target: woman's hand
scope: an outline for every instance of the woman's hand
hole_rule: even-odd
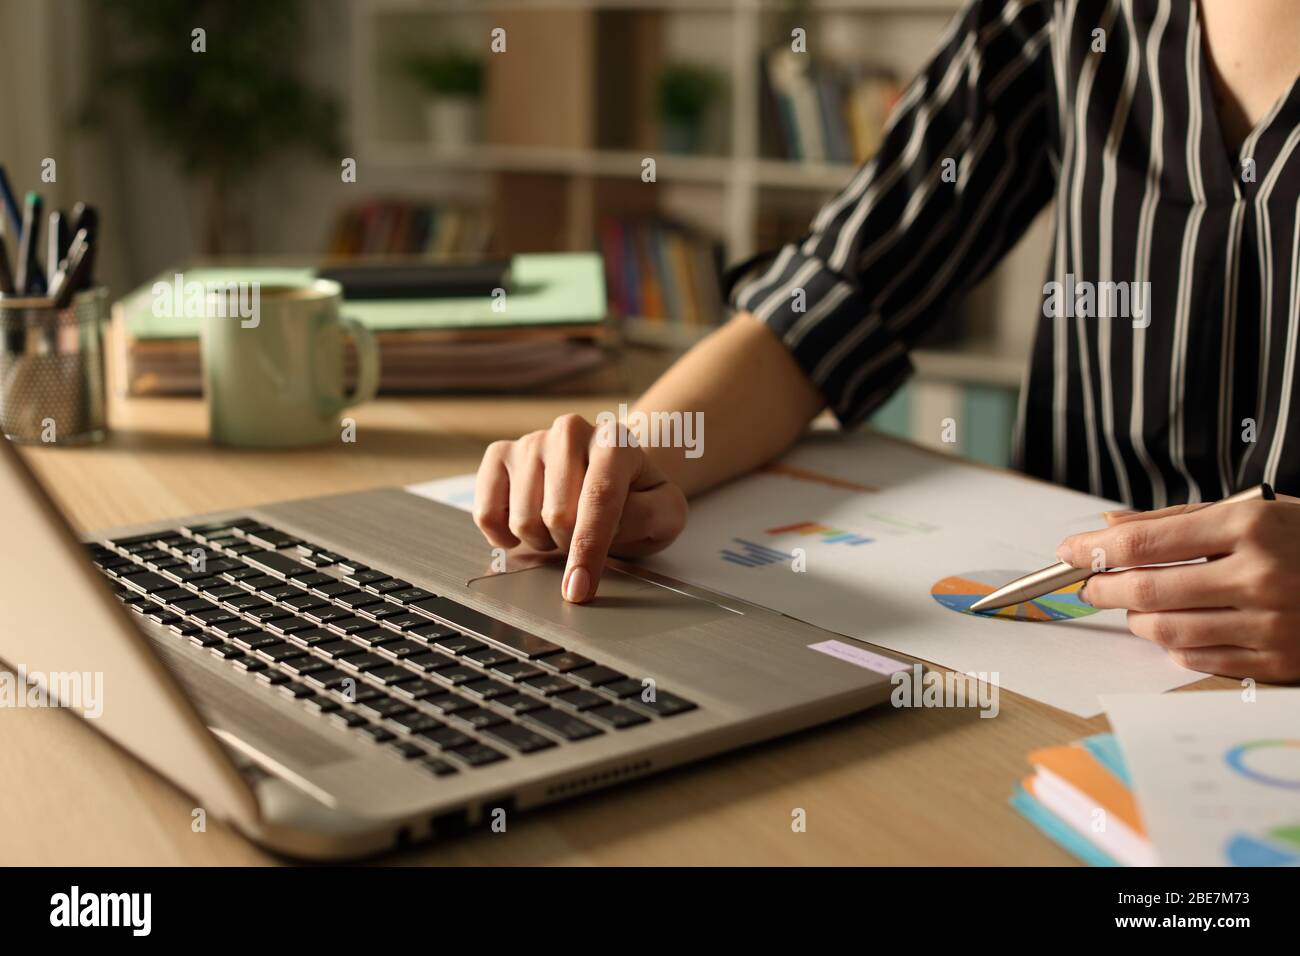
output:
[[[607,428],[598,429],[577,415],[558,417],[549,429],[530,433],[514,441],[497,441],[488,447],[477,474],[474,520],[492,546],[510,548],[522,543],[538,551],[561,550],[569,554],[561,589],[566,600],[581,603],[594,597],[607,555],[638,557],[659,551],[672,542],[685,527],[687,499],[625,431],[621,440]]]
[[[1128,608],[1128,626],[1135,635],[1160,644],[1179,665],[1195,670],[1268,682],[1300,682],[1300,499],[1279,495],[1277,500],[1172,507],[1153,512],[1120,512],[1107,514],[1108,529],[1066,537],[1057,556],[1075,567],[1131,568],[1092,576],[1079,595],[1094,608]],[[1200,558],[1209,559],[1195,564],[1153,568],[1137,566],[1190,561]]]

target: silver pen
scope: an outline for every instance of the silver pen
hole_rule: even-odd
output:
[[[1007,584],[970,605],[971,612],[995,610],[1026,602],[1087,579],[1099,572],[1074,567],[1062,561],[1029,573]],[[1224,503],[1232,503],[1253,500],[1275,500],[1275,493],[1269,484],[1262,484],[1217,501],[1189,507],[1189,511]]]

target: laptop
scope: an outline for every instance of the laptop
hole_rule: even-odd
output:
[[[0,553],[0,659],[191,795],[198,805],[271,851],[302,859],[363,858],[411,842],[445,837],[491,821],[865,710],[890,696],[889,671],[910,666],[780,614],[614,560],[591,605],[568,605],[559,597],[562,566],[549,559],[496,561],[466,512],[391,487],[108,529],[78,540],[9,441],[0,441],[0,519],[8,544]],[[102,680],[98,701],[77,693],[76,675]]]

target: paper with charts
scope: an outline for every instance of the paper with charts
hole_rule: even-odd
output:
[[[1130,772],[1145,827],[1153,842],[1161,865],[1300,866],[1300,690],[1262,689],[1253,694],[1241,690],[1154,695],[1108,695],[1102,700]]]
[[[1178,667],[1157,647],[1128,633],[1123,611],[1094,612],[1067,590],[990,618],[960,612],[981,595],[1023,573],[1051,563],[1060,540],[1068,534],[1102,526],[1101,512],[1115,503],[1005,473],[968,465],[876,435],[814,434],[774,466],[693,500],[686,531],[667,551],[644,562],[657,571],[770,608],[814,625],[960,671],[982,674],[1000,686],[1085,717],[1098,714],[1100,693],[1162,691],[1197,680],[1201,675]],[[412,487],[407,490],[468,509],[472,504],[472,475]]]

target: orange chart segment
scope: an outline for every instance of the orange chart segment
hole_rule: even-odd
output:
[[[970,609],[972,604],[1025,573],[1017,570],[981,570],[943,578],[932,585],[931,593],[936,602],[951,610],[980,617],[995,617],[1013,620],[1038,622],[1071,620],[1093,614],[1097,610],[1079,600],[1078,593],[1083,583],[1077,583],[1029,602],[995,610],[976,612]]]

